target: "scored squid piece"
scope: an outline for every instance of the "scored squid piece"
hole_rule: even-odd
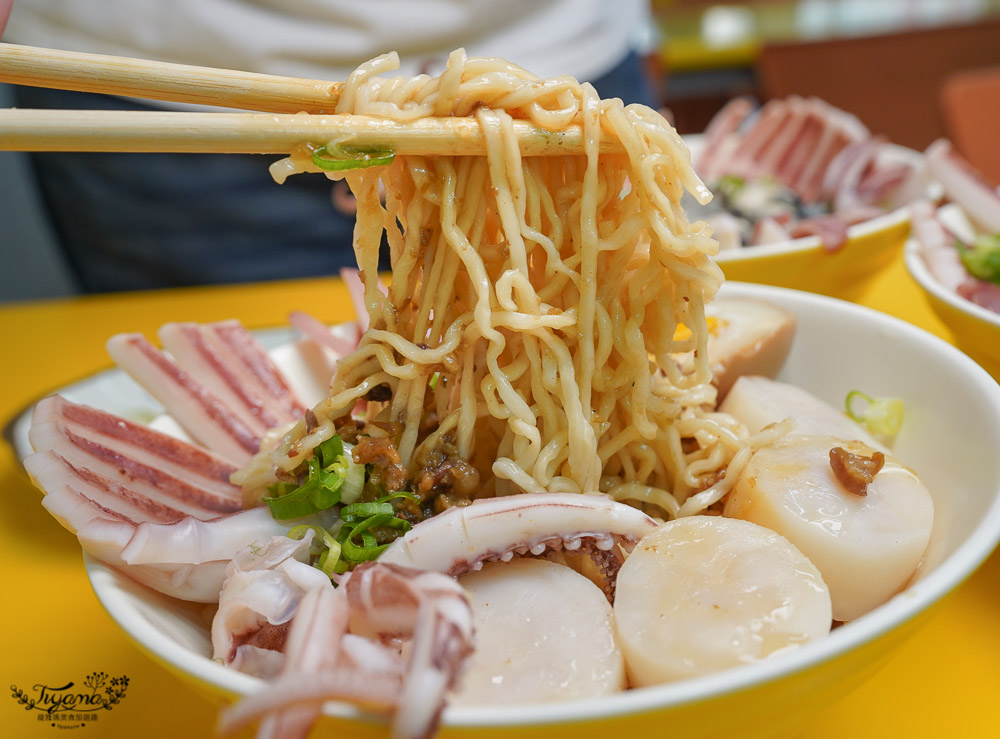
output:
[[[240,550],[264,545],[272,536],[283,535],[297,522],[276,522],[266,508],[251,509],[205,521],[189,516],[168,523],[137,522],[108,510],[88,498],[88,490],[78,485],[70,470],[59,468],[66,463],[47,452],[29,456],[25,461],[26,470],[46,492],[42,505],[58,520],[75,533],[84,551],[132,579],[166,595],[194,602],[216,603],[223,584],[227,564]]]
[[[41,480],[54,483],[60,477],[80,490],[86,489],[90,498],[99,506],[134,521],[173,521],[188,515],[206,519],[242,510],[242,491],[228,480],[237,468],[229,462],[210,452],[116,415],[68,401],[56,395],[40,400],[33,412],[29,440],[36,453],[51,453],[30,463]]]
[[[259,449],[259,441],[270,429],[298,421],[306,410],[287,380],[248,330],[235,320],[208,324],[182,323],[166,324],[159,333],[170,354],[152,345],[143,335],[134,333],[114,335],[107,343],[108,353],[116,363],[157,400],[190,437],[239,464],[245,464]]]
[[[273,537],[265,547],[243,550],[227,565],[225,582],[219,595],[219,606],[213,619],[211,630],[214,660],[245,673],[265,677],[278,674],[284,661],[284,646],[290,624],[304,595],[314,588],[329,586],[329,580],[323,572],[307,563],[312,534],[311,530],[302,540],[296,540],[284,536]]]
[[[488,563],[481,571],[468,573],[458,579],[470,599],[475,625],[475,650],[451,702],[460,705],[507,705],[587,698],[618,692],[626,687],[624,661],[616,638],[613,613],[604,593],[588,579],[567,567],[549,561],[525,558],[506,563]]]
[[[835,620],[850,621],[880,605],[905,587],[916,571],[929,542],[933,520],[933,503],[930,493],[914,473],[895,458],[861,442],[825,437],[791,437],[758,450],[744,469],[726,503],[724,515],[756,522],[787,537],[817,566],[830,590]],[[851,468],[846,469],[834,459],[845,459]]]
[[[828,634],[831,627],[830,595],[817,568],[787,540],[775,532],[749,522],[715,516],[694,516],[667,522],[642,538],[619,572],[614,613],[631,683],[638,687],[691,678],[758,661],[788,651]]]
[[[473,621],[468,601],[458,583],[449,576],[370,561],[354,569],[335,589],[328,583],[309,590],[300,600],[285,643],[285,655],[280,674],[261,691],[224,712],[220,728],[223,732],[237,729],[258,718],[263,718],[260,736],[289,738],[306,736],[327,700],[345,700],[393,715],[391,732],[394,739],[430,737],[438,724],[448,691],[454,687],[472,649]]]
[[[950,142],[944,139],[938,139],[925,150],[925,159],[928,170],[941,184],[949,198],[960,204],[972,219],[985,231],[991,233],[1000,232],[1000,196],[995,185],[987,180],[983,174],[975,170],[968,161],[961,156]]]
[[[158,333],[164,348],[184,371],[196,378],[259,436],[263,436],[269,429],[298,420],[306,410],[285,378],[250,332],[239,321],[229,320],[203,324],[189,322],[164,324]]]
[[[744,97],[738,97],[728,102],[712,119],[705,131],[700,152],[693,166],[702,178],[715,175],[717,163],[725,159],[727,144],[732,145],[731,140],[750,115],[754,112],[755,105],[751,99]]]
[[[107,349],[112,359],[148,392],[162,404],[168,413],[191,438],[238,464],[245,464],[259,449],[259,436],[197,380],[184,371],[166,354],[154,346],[142,334],[119,334],[108,340]]]
[[[37,403],[29,438],[36,451],[24,459],[25,469],[45,495],[41,503],[61,524],[74,533],[85,551],[134,580],[167,595],[197,602],[217,602],[228,562],[242,549],[265,544],[273,536],[283,535],[300,521],[277,522],[266,508],[242,510],[242,490],[227,480],[236,469],[231,463],[209,451],[115,415],[53,396]]]
[[[616,502],[603,495],[583,495],[571,493],[526,493],[478,500],[467,506],[451,508],[416,525],[402,537],[395,540],[380,556],[379,561],[457,576],[481,568],[484,562],[495,560],[509,561],[517,554],[541,554],[549,549],[574,551],[585,548],[603,559],[602,566],[609,573],[615,571],[624,557],[618,544],[630,547],[644,534],[656,526],[654,519],[633,507]]]

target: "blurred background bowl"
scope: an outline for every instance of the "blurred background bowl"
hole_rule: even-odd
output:
[[[899,257],[910,231],[910,215],[908,207],[899,207],[873,219],[849,227],[847,243],[834,250],[826,249],[818,236],[804,237],[777,243],[723,250],[714,259],[721,268],[727,280],[770,285],[807,291],[847,300],[859,299],[872,278]],[[904,147],[889,145],[885,148],[890,158],[921,166],[922,153]],[[684,135],[684,140],[690,149],[693,160],[697,158],[703,139],[701,135]],[[688,215],[693,220],[699,217],[696,210]]]
[[[807,237],[780,243],[745,247],[721,252],[715,259],[728,280],[766,284],[808,291],[849,300],[856,299],[863,291],[868,281],[898,256],[909,234],[910,220],[908,210],[901,208],[860,224],[849,227],[847,244],[833,252],[824,248],[818,236]]]
[[[935,497],[935,526],[925,560],[913,583],[902,593],[860,619],[835,628],[829,637],[806,645],[799,650],[703,678],[630,691],[600,699],[533,706],[445,709],[442,737],[516,736],[576,739],[605,732],[646,736],[668,732],[675,739],[738,736],[742,738],[794,736],[806,720],[856,687],[881,666],[922,622],[926,612],[983,562],[1000,540],[1000,419],[1000,386],[966,355],[921,329],[870,309],[808,293],[758,285],[726,283],[721,294],[769,300],[795,313],[798,325],[794,346],[778,378],[799,384],[839,408],[850,390],[905,399],[907,413],[893,452],[916,470]],[[232,698],[264,688],[260,681],[212,662],[209,633],[211,609],[164,598],[88,558],[88,573],[97,596],[115,621],[153,658],[213,696]],[[385,723],[350,706],[330,705],[318,731],[329,731],[329,735],[385,736]]]
[[[956,345],[981,365],[995,378],[1000,379],[1000,315],[967,300],[942,286],[929,271],[920,253],[919,244],[914,240],[908,240],[904,253],[904,260],[909,273],[920,287],[929,304],[952,333]]]

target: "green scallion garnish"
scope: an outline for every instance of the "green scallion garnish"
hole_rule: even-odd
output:
[[[341,545],[331,533],[319,526],[304,524],[291,529],[288,533],[288,537],[301,540],[310,529],[315,533],[311,544],[310,553],[317,557],[315,566],[329,576],[335,573],[344,573],[348,568],[348,564],[341,559]]]
[[[275,519],[284,520],[299,518],[330,508],[341,502],[341,490],[347,479],[351,479],[352,489],[364,486],[364,466],[355,464],[345,452],[340,437],[333,436],[316,447],[313,458],[307,460],[305,479],[297,486],[291,483],[279,482],[269,488],[272,495],[263,499]],[[361,478],[359,487],[357,479],[359,473]]]
[[[901,428],[904,411],[903,401],[898,398],[891,398],[883,397],[873,398],[858,390],[852,390],[846,397],[846,411],[848,416],[875,434],[890,437],[895,436]],[[856,402],[860,397],[866,404],[860,413],[855,410]]]
[[[339,171],[376,166],[382,166],[390,164],[394,158],[394,152],[387,149],[366,149],[335,145],[329,145],[325,147],[320,147],[313,151],[312,160],[316,167],[328,171]]]

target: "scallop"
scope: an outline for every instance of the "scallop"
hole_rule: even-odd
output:
[[[796,435],[828,435],[851,440],[859,440],[879,450],[887,451],[885,447],[860,425],[824,401],[800,387],[761,376],[741,376],[734,384],[719,408],[721,412],[728,413],[747,426],[751,433],[756,433],[768,425],[790,418],[796,423],[792,433]]]
[[[612,608],[603,592],[593,582],[570,568],[549,561],[528,558],[487,564],[481,571],[468,573],[458,578],[469,597],[473,609],[476,647],[468,668],[463,674],[459,689],[449,702],[460,705],[497,705],[534,703],[600,696],[621,691],[626,687],[624,660],[617,641]]]
[[[873,459],[877,449],[861,442],[820,436],[816,437],[788,437],[757,451],[743,470],[726,503],[724,515],[755,522],[785,536],[817,566],[830,589],[835,620],[850,621],[880,605],[902,589],[914,575],[930,539],[934,513],[932,497],[915,473],[889,454],[884,454],[884,462],[860,495],[851,491],[833,470],[830,453],[836,446],[860,458]]]
[[[829,633],[832,618],[829,592],[817,568],[787,540],[775,532],[750,522],[716,516],[694,516],[667,522],[643,537],[619,571],[614,612],[630,681],[635,686],[645,686],[694,677],[753,662],[791,650]]]

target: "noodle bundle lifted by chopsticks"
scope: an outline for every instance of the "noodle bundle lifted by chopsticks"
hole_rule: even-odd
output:
[[[406,121],[428,116],[475,116],[487,140],[487,156],[395,157],[391,164],[330,174],[347,180],[358,201],[355,248],[371,324],[354,353],[340,361],[328,397],[245,476],[248,487],[261,487],[297,466],[345,423],[358,402],[367,399],[365,434],[390,440],[412,480],[432,457],[453,459],[478,475],[476,497],[522,492],[607,492],[614,497],[654,504],[671,517],[704,509],[727,492],[726,467],[746,461],[746,436],[737,422],[713,411],[716,400],[706,356],[707,326],[703,307],[721,285],[722,273],[710,258],[718,248],[705,222],[689,223],[679,205],[684,189],[706,202],[711,196],[691,168],[689,154],[679,135],[659,114],[643,106],[599,99],[593,87],[568,77],[541,79],[503,60],[468,58],[458,49],[440,77],[384,78],[375,75],[396,68],[396,54],[384,55],[358,68],[344,87],[337,111]],[[521,118],[555,132],[573,124],[585,130],[585,154],[521,158],[511,124]],[[379,290],[378,259],[384,232],[390,246],[392,281],[387,295]],[[273,168],[278,179],[294,171],[315,170],[310,160],[294,156]],[[624,154],[599,154],[601,136],[620,140]],[[683,374],[673,356],[694,351],[693,373]]]

